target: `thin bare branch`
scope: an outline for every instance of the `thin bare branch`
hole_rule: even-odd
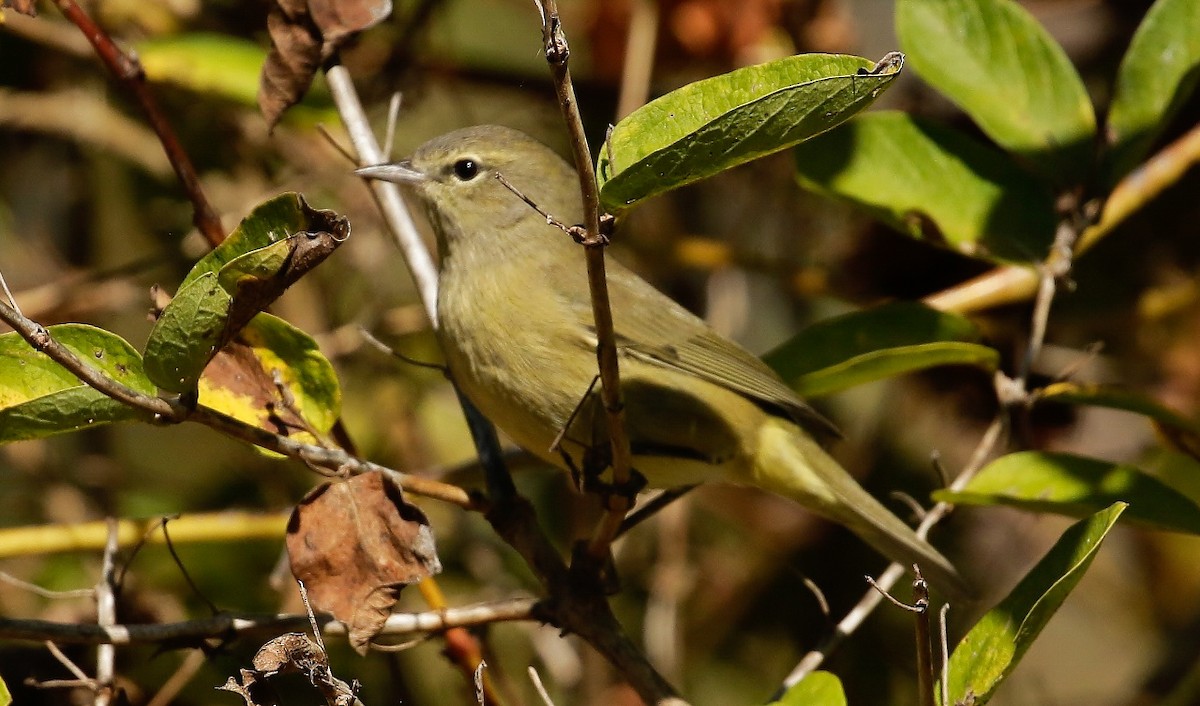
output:
[[[0,618],[0,638],[18,640],[51,641],[70,644],[119,645],[168,643],[178,644],[199,643],[206,640],[303,631],[309,627],[309,616],[300,614],[262,615],[224,613],[206,618],[172,623],[150,623],[102,625]],[[536,620],[537,598],[519,598],[415,613],[397,613],[389,616],[380,635],[402,635],[418,633],[437,633],[456,627],[471,627],[503,621],[523,621]],[[344,636],[349,631],[345,625],[327,616],[315,616],[325,635]]]
[[[415,283],[429,320],[436,325],[438,312],[436,308],[438,279],[437,269],[395,184],[379,180],[366,179],[366,182],[376,200],[389,231],[402,254]],[[326,69],[326,81],[358,157],[358,166],[370,166],[383,163],[386,157],[379,147],[347,69],[338,62]]]
[[[103,555],[101,576],[94,587],[97,607],[97,623],[100,628],[109,628],[117,624],[116,605],[116,555],[119,548],[119,536],[117,520],[110,517],[107,521],[107,535],[105,549]],[[94,701],[95,706],[106,706],[111,703],[114,692],[115,662],[116,650],[113,644],[100,644],[97,649],[96,689]]]
[[[6,572],[0,571],[0,581],[43,597],[54,599],[62,599],[90,597],[94,596],[94,588],[59,591],[51,590],[32,583],[24,581]]]
[[[618,488],[628,487],[632,476],[632,455],[626,430],[613,318],[607,285],[604,247],[609,240],[601,228],[599,189],[569,69],[569,49],[555,0],[535,0],[542,18],[543,48],[551,73],[559,105],[568,129],[583,202],[585,235],[582,240],[586,253],[587,270],[597,344],[597,360],[601,381],[601,397],[605,411],[610,445],[613,485]],[[632,506],[632,498],[619,492],[609,495],[607,511],[595,528],[587,553],[596,565],[603,565],[612,541],[618,533],[625,514]]]
[[[85,672],[77,665],[51,640],[46,640],[45,645],[58,662],[70,671],[80,683],[86,685],[90,688],[94,688],[95,681],[87,676]]]
[[[785,691],[801,681],[806,676],[820,667],[826,656],[838,647],[850,635],[854,633],[882,601],[883,596],[874,588],[867,591],[857,604],[839,622],[832,633],[815,649],[807,653],[785,679],[779,693]],[[955,491],[963,488],[983,466],[987,459],[996,449],[1005,425],[1004,416],[997,416],[983,434],[970,459],[950,488]],[[916,532],[922,538],[926,538],[930,530],[953,509],[948,503],[939,503],[927,512]],[[895,562],[888,566],[872,583],[889,591],[907,571],[902,564]]]
[[[542,701],[544,706],[555,706],[543,684],[539,674],[533,666],[529,666],[528,671],[530,679],[535,689]]]

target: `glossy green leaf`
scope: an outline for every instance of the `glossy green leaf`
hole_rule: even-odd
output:
[[[896,0],[896,32],[916,72],[967,112],[985,133],[1002,146],[1027,158],[1043,176],[1058,185],[1072,185],[1085,178],[1090,166],[1096,128],[1094,111],[1081,79],[1062,48],[1029,13],[1012,0]]]
[[[1026,451],[1006,455],[988,464],[960,491],[940,490],[933,494],[935,499],[956,504],[1012,506],[1028,510],[1082,517],[1119,501],[1130,505],[1125,518],[1134,523],[1151,528],[1200,534],[1200,508],[1193,501],[1169,486],[1132,466],[1061,453]]]
[[[1031,261],[1043,259],[1053,238],[1056,224],[1054,198],[1049,187],[1033,178],[1007,155],[956,130],[894,111],[879,111],[862,115],[842,126],[794,148],[797,176],[802,187],[848,201],[904,233],[971,256],[1008,261]]]
[[[314,223],[314,214],[322,213],[310,208],[299,193],[287,192],[260,204],[242,220],[238,227],[219,245],[197,262],[184,280],[184,285],[208,272],[218,273],[221,268],[240,256],[284,240],[297,233],[319,230],[325,227],[325,223]]]
[[[146,347],[146,371],[161,388],[180,393],[193,389],[210,360],[235,334],[301,276],[324,260],[349,234],[349,222],[332,212],[312,209],[299,194],[287,193],[260,204],[222,244],[196,263],[183,282],[174,300],[161,313]]]
[[[0,706],[9,706],[12,702],[12,697],[7,687],[2,678],[0,678]]]
[[[314,434],[327,434],[340,415],[341,393],[337,377],[332,365],[320,352],[315,341],[308,335],[279,318],[266,314],[258,314],[209,365],[199,383],[200,403],[251,424],[274,431],[284,429],[286,433],[311,443],[318,441]]]
[[[1050,550],[1001,603],[984,615],[954,649],[949,660],[947,685],[951,703],[967,702],[980,706],[990,700],[996,689],[1017,665],[1029,647],[1075,587],[1090,565],[1102,542],[1125,509],[1124,503],[1115,504],[1071,526]]]
[[[1038,392],[1034,401],[1047,401],[1103,407],[1128,411],[1147,416],[1165,436],[1180,450],[1200,456],[1200,424],[1164,406],[1148,396],[1136,392],[1092,384],[1088,385],[1069,382],[1061,382],[1049,385]]]
[[[117,421],[141,418],[143,413],[90,388],[49,357],[36,351],[15,333],[0,334],[0,443],[42,437]],[[136,350],[121,338],[105,330],[81,324],[64,324],[48,327],[50,335],[84,361],[120,384],[146,394],[154,394],[154,386],[143,372],[141,359]]]
[[[301,235],[288,238],[240,255],[221,268],[218,274],[218,279],[224,289],[232,294],[236,293],[240,282],[246,279],[268,279],[280,271],[286,264],[292,252],[292,240]]]
[[[746,68],[686,85],[643,106],[619,122],[600,151],[597,169],[603,207],[615,213],[642,199],[712,175],[736,165],[791,146],[831,128],[868,106],[896,78],[904,62],[900,56],[878,66],[863,58],[843,55],[805,54]]]
[[[801,394],[809,397],[824,395],[867,382],[940,365],[970,365],[992,370],[998,365],[998,353],[992,348],[979,344],[979,332],[971,322],[961,316],[932,309],[915,303],[899,302],[832,318],[809,327],[764,357],[765,361]]]
[[[138,56],[149,80],[159,82],[168,82],[200,93],[220,95],[248,106],[256,106],[261,70],[267,52],[257,43],[227,35],[196,33],[146,40],[136,44]]]
[[[1135,33],[1119,69],[1107,123],[1106,141],[1111,145],[1108,163],[1109,180],[1114,183],[1134,168],[1147,153],[1154,141],[1191,93],[1200,77],[1200,3],[1195,0],[1158,0],[1150,9]]]
[[[151,332],[145,349],[144,360],[146,374],[162,389],[181,393],[194,389],[204,368],[218,349],[226,328],[232,297],[221,285],[215,272],[206,272],[200,277],[186,281],[169,305],[162,311]]]
[[[834,674],[823,671],[817,671],[810,674],[797,684],[789,689],[779,700],[771,702],[772,706],[846,706],[847,702],[841,682]]]

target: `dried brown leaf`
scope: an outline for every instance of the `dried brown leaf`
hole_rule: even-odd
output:
[[[262,70],[258,99],[260,109],[270,128],[274,127],[284,112],[304,97],[318,68],[356,34],[378,23],[392,12],[392,0],[275,0],[269,12],[267,24],[272,46]]]
[[[253,669],[263,676],[268,677],[283,673],[302,672],[310,675],[318,665],[327,665],[327,659],[318,646],[304,633],[286,633],[270,640],[261,647],[252,660]]]
[[[441,571],[428,522],[421,510],[405,501],[399,488],[382,473],[374,472],[357,476],[347,481],[321,485],[296,507],[289,522],[287,544],[293,575],[305,585],[313,608],[328,612],[348,626],[351,645],[362,654],[381,629],[403,587]]]

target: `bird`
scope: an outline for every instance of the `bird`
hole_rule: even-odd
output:
[[[521,131],[487,124],[454,131],[424,143],[406,160],[356,169],[358,175],[407,185],[423,206],[436,237],[440,258],[437,306],[438,334],[451,378],[479,409],[517,444],[550,464],[578,472],[602,456],[608,437],[597,392],[596,337],[583,248],[550,220],[576,224],[583,219],[577,172],[554,151]],[[967,594],[966,584],[949,560],[864,489],[823,447],[837,429],[803,400],[763,361],[726,337],[611,257],[606,268],[632,465],[651,487],[665,488],[715,481],[758,487],[784,497],[848,529],[889,559],[918,566],[930,585],[949,594]]]

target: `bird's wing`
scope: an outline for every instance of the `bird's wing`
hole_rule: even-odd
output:
[[[733,391],[789,418],[820,437],[839,436],[836,427],[801,399],[761,360],[735,343],[717,334],[706,323],[617,263],[610,265],[608,280],[618,348],[623,355],[633,357],[648,363],[685,372]],[[590,320],[590,314],[581,320]]]

